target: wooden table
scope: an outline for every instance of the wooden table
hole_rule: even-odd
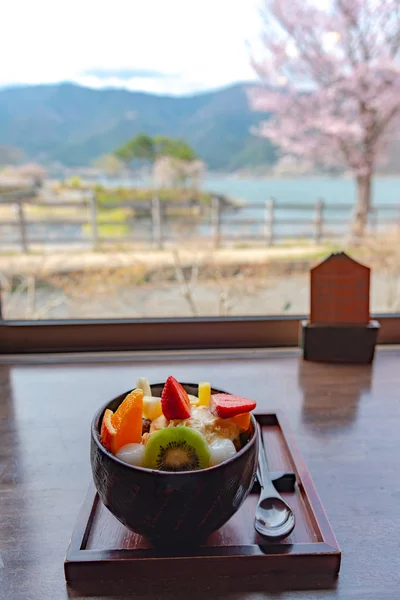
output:
[[[6,600],[56,600],[81,597],[66,587],[63,574],[63,562],[68,542],[90,479],[89,452],[89,423],[96,408],[120,392],[133,386],[138,375],[161,381],[171,374],[184,381],[209,380],[217,387],[256,398],[260,409],[284,408],[292,426],[342,550],[342,568],[336,585],[330,589],[320,589],[320,583],[313,584],[314,589],[288,590],[286,582],[282,583],[283,590],[228,593],[223,586],[209,591],[170,583],[160,592],[150,587],[147,594],[137,594],[134,598],[229,598],[233,600],[268,598],[285,599],[398,600],[400,596],[400,466],[400,349],[378,350],[373,367],[322,365],[302,362],[296,352],[263,351],[150,354],[88,355],[2,358],[0,369],[0,598]],[[113,599],[124,597],[115,593]]]

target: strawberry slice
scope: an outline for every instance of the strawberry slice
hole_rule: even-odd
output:
[[[228,394],[216,394],[211,396],[210,409],[211,413],[215,416],[225,419],[249,412],[256,407],[256,402],[252,400]]]
[[[180,419],[188,419],[191,415],[191,407],[189,398],[187,393],[182,386],[174,377],[170,376],[166,381],[162,392],[161,401],[162,411],[167,420]]]

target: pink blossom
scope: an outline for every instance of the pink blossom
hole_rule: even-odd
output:
[[[358,175],[372,173],[389,137],[399,120],[400,106],[400,0],[334,0],[323,8],[309,0],[265,0],[263,54],[253,58],[253,65],[265,85],[250,92],[250,100],[254,110],[272,113],[272,117],[259,125],[258,134],[267,137],[286,153],[313,160],[316,165],[348,165]],[[287,81],[284,87],[278,87],[277,82]]]

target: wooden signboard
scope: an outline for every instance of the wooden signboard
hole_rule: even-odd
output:
[[[369,323],[370,317],[369,303],[370,281],[370,269],[354,260],[344,253],[340,252],[332,255],[311,270],[311,287],[310,294],[311,298],[310,317],[310,322],[314,324],[356,324],[365,325]]]
[[[305,360],[329,362],[342,362],[367,363],[372,362],[380,324],[370,320],[370,269],[354,260],[344,252],[332,254],[321,263],[312,269],[310,275],[311,282],[310,295],[310,320],[301,323],[300,342]]]

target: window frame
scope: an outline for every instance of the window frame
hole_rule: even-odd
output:
[[[40,321],[12,321],[0,320],[0,354],[16,354],[82,352],[175,350],[246,348],[286,348],[299,346],[300,321],[307,320],[307,316],[238,316],[236,317],[207,317],[185,318],[66,320]],[[400,313],[396,314],[377,314],[372,317],[380,322],[378,344],[391,345],[400,344]]]

